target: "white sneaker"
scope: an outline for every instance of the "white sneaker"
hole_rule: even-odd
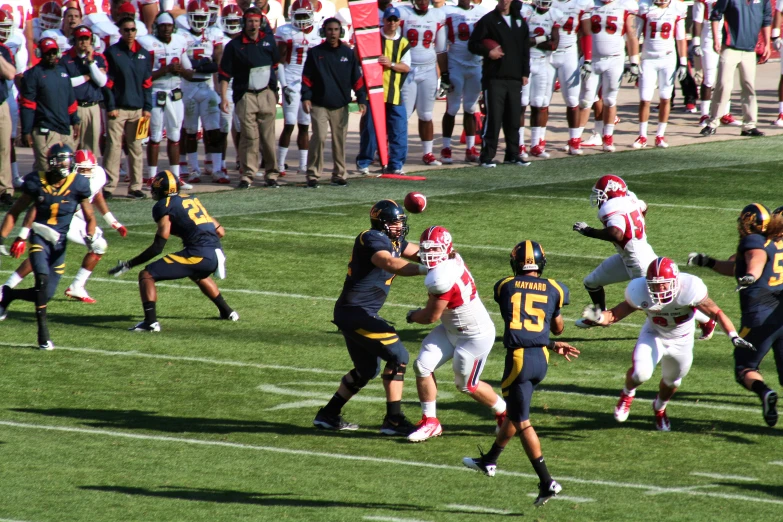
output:
[[[777,120],[774,121],[773,125],[779,127],[783,127],[783,113],[780,113]],[[16,183],[14,186],[16,187]]]
[[[602,137],[600,134],[593,132],[587,140],[583,140],[581,143],[582,146],[593,147],[602,145],[603,141],[602,142]]]
[[[597,327],[603,327],[605,328],[610,326],[597,323],[588,319],[582,318],[576,321],[575,324],[576,327],[585,329]]]
[[[464,457],[462,461],[464,466],[476,471],[479,471],[489,477],[493,477],[495,474],[497,465],[495,464],[484,463],[482,458],[478,458]]]
[[[619,422],[625,422],[629,416],[631,405],[634,399],[634,396],[627,395],[621,391],[621,394],[614,411],[614,418]]]
[[[428,439],[442,435],[442,427],[437,418],[422,416],[422,420],[418,423],[416,431],[407,436],[410,442],[422,442]]]
[[[647,138],[643,136],[640,135],[634,142],[632,145],[632,148],[637,149],[645,148],[647,145]]]
[[[12,182],[14,189],[19,189],[23,186],[24,182],[23,183],[23,178],[20,174],[19,176],[15,176],[12,181]]]
[[[66,289],[65,294],[68,297],[85,303],[92,304],[96,303],[96,300],[89,295],[84,287],[76,287],[72,285]]]
[[[55,349],[55,347],[52,341],[48,340],[46,343],[39,345],[39,350],[51,351]]]
[[[234,311],[226,318],[234,322],[235,322],[239,320],[239,316],[237,312],[235,311]]]

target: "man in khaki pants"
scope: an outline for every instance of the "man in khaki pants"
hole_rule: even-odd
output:
[[[11,163],[11,143],[12,121],[9,106],[7,102],[8,90],[6,80],[12,80],[16,74],[13,57],[7,47],[0,45],[0,207],[9,207],[13,204],[12,191],[13,193]]]
[[[241,123],[240,143],[238,152],[242,176],[238,189],[250,188],[259,164],[259,139],[265,165],[265,187],[278,188],[278,175],[275,144],[276,93],[278,79],[281,86],[285,88],[285,77],[278,48],[272,31],[264,24],[260,8],[250,7],[243,13],[243,31],[224,46],[219,72],[221,101],[221,111],[229,113],[230,104],[227,94],[228,83],[233,77],[233,99],[235,111]]]
[[[323,22],[324,42],[310,50],[305,61],[302,78],[302,102],[305,113],[311,114],[313,133],[308,152],[307,187],[317,188],[324,161],[323,156],[324,145],[329,129],[331,129],[332,153],[334,164],[331,181],[333,185],[347,186],[347,175],[345,161],[345,147],[349,110],[348,106],[351,100],[351,90],[355,91],[361,114],[366,112],[366,95],[364,83],[358,59],[352,49],[342,43],[340,39],[343,32],[341,22],[336,18],[329,18]]]
[[[108,122],[108,136],[104,164],[108,179],[108,183],[104,189],[104,197],[110,196],[118,184],[123,135],[128,149],[130,168],[130,184],[127,196],[136,199],[145,199],[145,194],[141,191],[142,185],[143,153],[141,140],[136,140],[136,132],[139,119],[143,117],[149,120],[152,107],[151,80],[152,56],[136,40],[137,29],[135,19],[129,16],[121,19],[118,23],[121,39],[107,50],[106,54],[109,76],[106,85],[111,90],[106,103]]]

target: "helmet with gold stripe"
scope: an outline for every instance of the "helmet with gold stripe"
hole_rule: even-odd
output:
[[[770,221],[770,212],[764,204],[756,203],[751,203],[743,208],[738,219],[738,228],[741,238],[750,234],[765,234]]]
[[[169,170],[164,170],[157,173],[151,184],[151,194],[153,199],[157,201],[173,195],[177,195],[179,191],[180,185],[179,181],[175,175]]]
[[[526,240],[517,244],[511,252],[510,261],[511,267],[514,275],[520,275],[526,272],[535,271],[541,276],[546,265],[546,257],[543,249],[539,243],[530,240]]]

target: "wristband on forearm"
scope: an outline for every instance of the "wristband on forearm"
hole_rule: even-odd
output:
[[[19,232],[18,236],[20,239],[27,240],[29,236],[31,229],[27,227],[22,227]]]

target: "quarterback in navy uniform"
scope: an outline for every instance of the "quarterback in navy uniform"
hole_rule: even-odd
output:
[[[74,154],[70,146],[58,144],[51,147],[47,155],[48,170],[30,173],[23,180],[22,195],[14,204],[5,217],[0,232],[0,255],[10,255],[3,243],[14,227],[19,215],[31,205],[35,206],[36,214],[30,238],[30,258],[35,278],[35,287],[26,289],[12,289],[6,286],[0,287],[0,320],[5,319],[8,306],[13,301],[19,299],[35,303],[38,328],[38,344],[40,349],[53,350],[54,346],[50,338],[47,323],[47,304],[55,292],[60,279],[65,269],[66,239],[71,220],[81,206],[86,224],[85,242],[91,247],[95,233],[96,223],[90,202],[91,192],[88,179],[76,172]]]
[[[387,411],[381,430],[381,434],[407,436],[417,428],[401,413],[403,379],[409,359],[409,355],[393,326],[378,315],[388,295],[392,281],[397,275],[404,276],[426,275],[426,266],[409,262],[402,258],[418,260],[418,245],[404,240],[408,230],[407,217],[403,208],[393,200],[384,200],[375,204],[370,211],[371,229],[363,232],[356,238],[343,289],[334,309],[334,321],[344,337],[354,368],[344,376],[337,391],[327,405],[319,410],[313,422],[316,427],[333,430],[358,430],[358,425],[344,421],[341,415],[342,407],[370,381],[380,373],[380,360],[386,361],[382,376],[387,402]]]
[[[507,352],[503,377],[501,385],[503,396],[507,402],[507,416],[490,451],[478,458],[464,457],[463,465],[494,477],[498,457],[514,435],[518,434],[527,455],[540,480],[539,493],[534,504],[540,507],[563,489],[549,474],[542,453],[539,439],[529,420],[530,405],[533,392],[537,386],[546,377],[550,349],[563,356],[570,362],[570,357],[578,358],[579,350],[565,342],[550,341],[550,333],[560,335],[565,327],[560,308],[569,303],[569,291],[566,286],[552,279],[541,278],[547,261],[544,252],[539,243],[528,240],[517,244],[511,253],[511,265],[514,275],[498,281],[495,286],[495,300],[499,305],[505,325],[504,342]]]
[[[153,208],[153,217],[158,226],[154,241],[145,251],[129,261],[120,261],[108,273],[118,276],[126,272],[131,268],[150,261],[161,253],[171,234],[182,239],[183,250],[166,256],[146,266],[139,274],[139,283],[145,319],[128,330],[135,331],[160,332],[160,326],[156,314],[157,293],[154,282],[181,279],[187,277],[197,284],[201,290],[218,307],[220,318],[235,321],[239,320],[239,315],[227,305],[210,274],[216,273],[221,279],[225,277],[224,256],[220,239],[225,235],[223,227],[209,215],[198,199],[192,196],[179,193],[179,180],[168,169],[156,174],[152,181],[151,190],[152,197],[157,201]]]
[[[737,254],[725,261],[717,260],[703,253],[691,253],[687,264],[708,267],[723,275],[736,277],[740,299],[741,321],[740,336],[754,346],[756,351],[736,346],[734,352],[735,376],[738,383],[760,397],[764,421],[771,427],[777,423],[778,417],[777,407],[778,393],[767,386],[759,370],[759,365],[771,348],[773,352],[780,384],[783,385],[783,284],[783,275],[780,271],[780,260],[783,256],[783,207],[779,207],[771,214],[763,204],[753,203],[743,209],[738,219],[738,227],[740,238]]]

